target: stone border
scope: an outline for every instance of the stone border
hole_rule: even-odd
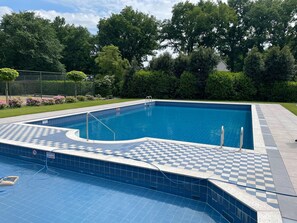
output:
[[[215,102],[201,102],[197,101],[175,100],[154,100],[151,102],[173,102],[177,103],[182,102],[186,103],[209,104],[218,104],[241,105],[250,105],[251,107],[252,120],[253,140],[254,148],[253,150],[245,149],[245,151],[252,151],[263,154],[266,154],[266,151],[263,139],[259,120],[255,105],[250,103],[233,103],[229,102],[225,103]],[[153,139],[153,140],[169,142],[190,145],[202,146],[210,148],[216,147],[220,146],[218,145],[205,144],[190,142],[178,141],[176,140],[162,139],[146,137],[129,140],[104,141],[102,140],[89,140],[79,137],[79,130],[75,130],[67,128],[55,127],[49,126],[45,127],[59,129],[68,131],[66,135],[69,138],[75,141],[90,143],[117,145],[118,144],[127,144],[132,143],[143,142],[148,139]],[[95,112],[104,110],[109,109],[113,109],[125,107],[133,105],[138,105],[146,102],[142,99],[141,101],[131,102],[127,104],[127,102],[122,103],[118,104],[110,104],[110,106],[104,106],[104,108],[87,110],[74,113],[55,116],[48,118],[40,118],[15,123],[18,124],[34,126],[34,124],[29,124],[26,122],[33,122],[46,120],[50,119],[61,118],[73,115],[78,115],[83,114],[87,112]],[[223,146],[223,148],[230,149],[239,149],[235,147],[231,147]]]
[[[293,195],[297,195],[295,191],[289,176],[283,160],[275,142],[275,141],[262,111],[260,105],[257,105],[257,112],[262,118],[262,122],[261,129],[262,133],[265,138],[264,139],[265,144],[268,158],[270,165],[271,171],[273,178],[276,191],[280,193],[284,193]],[[296,200],[297,198],[290,197],[278,194],[277,193],[277,197],[279,204],[279,208],[281,212],[282,217],[287,218],[291,220],[292,218],[292,214],[296,213],[296,206],[297,208]],[[297,222],[295,219],[291,221]]]

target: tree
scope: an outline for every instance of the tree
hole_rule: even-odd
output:
[[[113,92],[117,94],[120,92],[122,86],[122,82],[125,74],[130,66],[130,65],[127,59],[123,59],[119,50],[119,48],[113,45],[109,45],[111,46],[106,46],[102,48],[95,60],[95,61],[99,68],[99,73],[101,77],[104,76],[108,75],[110,76],[114,76],[115,81],[114,82],[116,86],[116,92]]]
[[[100,77],[95,81],[95,92],[99,94],[104,97],[111,95],[112,95],[113,91],[114,83],[115,82],[113,74],[112,76],[108,75],[105,75]]]
[[[277,0],[259,0],[252,3],[249,11],[246,15],[247,19],[246,18],[249,28],[249,35],[248,37],[251,45],[256,46],[259,50],[263,52],[265,46],[272,44],[273,35],[277,35],[277,26],[279,25],[281,18],[280,14],[281,8],[281,1]]]
[[[174,61],[170,53],[166,52],[156,57],[152,58],[152,59],[150,62],[150,69],[156,71],[162,71],[168,74],[173,74]]]
[[[140,67],[135,57],[134,57],[131,62],[131,65],[128,70],[125,74],[124,77],[123,86],[122,90],[121,95],[125,97],[129,97],[130,96],[134,94],[130,92],[134,91],[133,90],[131,85],[133,80],[133,78],[136,73],[136,72],[140,70]]]
[[[87,75],[81,71],[76,71],[74,70],[67,73],[67,78],[70,80],[74,81],[75,85],[75,97],[77,97],[77,83],[78,83],[86,79],[87,77]]]
[[[297,24],[296,26],[297,20],[297,0],[287,0],[283,2],[283,15],[286,25],[286,22],[288,22],[288,26],[284,25],[288,29],[284,32],[282,33],[287,34],[286,37],[286,42],[290,48],[296,60],[297,58]]]
[[[205,81],[210,73],[212,72],[218,63],[218,57],[213,50],[209,48],[199,47],[199,48],[191,53],[189,57],[189,71],[193,73],[198,79],[200,81]]]
[[[59,71],[59,72],[64,71],[64,66],[60,63],[61,55],[63,48],[56,36],[56,33],[51,24],[48,20],[38,17],[32,12],[22,12],[18,14],[13,12],[11,15],[4,15],[1,22],[0,27],[1,32],[0,39],[1,40],[0,47],[1,54],[0,55],[0,66],[5,66],[20,69],[36,70]]]
[[[255,46],[247,55],[244,62],[244,73],[252,79],[255,83],[259,83],[263,82],[263,73],[265,68],[264,59],[262,53],[261,54]]]
[[[212,47],[214,44],[214,37],[212,33],[214,26],[213,15],[216,9],[216,5],[209,1],[202,1],[196,5],[187,1],[185,2],[181,2],[173,6],[172,13],[172,18],[169,20],[164,20],[161,26],[162,27],[161,36],[161,42],[165,43],[163,47],[169,46],[173,48],[175,52],[181,52],[187,54],[191,53],[195,49],[193,48],[201,46]]]
[[[184,54],[179,54],[179,56],[175,58],[174,63],[174,72],[175,76],[179,78],[182,74],[182,73],[188,69],[189,61],[189,56]]]
[[[294,71],[294,66],[295,60],[288,47],[286,45],[284,48],[280,49],[280,47],[276,46],[269,48],[266,53],[265,60],[265,73],[264,80],[269,83],[273,83],[279,81],[286,81],[293,77]]]
[[[14,81],[19,75],[19,74],[16,70],[8,68],[1,68],[0,71],[0,80],[5,82],[5,88],[6,100],[6,104],[8,104],[8,84],[10,81]]]
[[[214,69],[218,63],[218,57],[212,49],[208,48],[199,47],[198,49],[194,51],[190,54],[189,65],[189,71],[196,76],[196,77],[198,81],[198,88],[200,91],[200,97],[204,97],[204,92],[206,81],[209,75]]]
[[[192,73],[188,72],[184,71],[180,77],[179,90],[179,94],[181,97],[182,98],[189,99],[193,99],[196,97],[197,91],[197,78]]]
[[[152,16],[150,16],[141,12],[135,11],[130,7],[126,7],[118,14],[112,14],[112,16],[108,18],[100,19],[98,26],[99,31],[98,34],[98,44],[100,48],[109,45],[114,45],[118,47],[124,58],[128,59],[130,63],[134,56],[138,62],[141,63],[146,55],[153,55],[153,50],[157,49],[158,45],[157,41],[158,39],[158,27],[156,19]]]
[[[216,39],[216,46],[222,58],[225,58],[228,66],[230,70],[234,71],[235,70],[242,70],[241,63],[242,56],[244,51],[242,51],[243,46],[241,45],[243,41],[242,36],[239,29],[238,23],[239,23],[237,15],[235,9],[224,3],[219,2],[216,17],[215,23],[216,35],[215,33]]]
[[[233,9],[236,14],[236,20],[232,23],[228,29],[226,37],[225,45],[222,45],[223,49],[220,49],[224,56],[226,56],[226,61],[229,69],[234,72],[242,71],[244,63],[244,59],[247,52],[250,47],[247,38],[248,32],[247,34],[248,27],[246,15],[249,11],[251,6],[251,0],[228,0],[228,5]]]
[[[56,32],[58,38],[60,42],[64,47],[62,53],[62,57],[60,61],[64,64],[67,70],[80,70],[87,73],[92,73],[94,66],[94,59],[91,55],[91,53],[94,49],[93,38],[89,31],[85,28],[81,26],[76,27],[73,25],[66,24],[65,19],[60,17],[56,17],[52,24],[52,25]]]

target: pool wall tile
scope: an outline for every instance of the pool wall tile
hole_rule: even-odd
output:
[[[202,201],[207,203],[231,222],[236,223],[253,223],[257,222],[257,213],[235,198],[222,190],[206,179],[201,179],[170,173],[166,173],[166,175],[159,171],[138,167],[98,160],[81,157],[62,154],[58,153],[54,153],[54,159],[47,158],[47,162],[48,166],[56,167],[82,173],[136,185],[181,196]],[[0,155],[4,155],[25,160],[42,164],[46,164],[46,152],[41,150],[36,150],[10,145],[0,143]]]

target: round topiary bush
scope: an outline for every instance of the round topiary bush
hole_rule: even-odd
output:
[[[6,98],[6,102],[8,105],[8,84],[10,81],[14,81],[19,75],[19,74],[16,70],[8,68],[1,68],[0,71],[0,80],[4,81],[6,85],[5,90]]]
[[[75,85],[75,98],[77,95],[77,83],[82,81],[86,79],[87,77],[87,76],[84,72],[80,71],[76,71],[74,70],[67,73],[67,78],[70,80],[74,81]]]

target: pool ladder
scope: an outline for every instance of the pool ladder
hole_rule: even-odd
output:
[[[110,131],[113,135],[113,140],[115,141],[116,136],[114,131],[109,127],[105,124],[99,119],[92,114],[93,113],[87,112],[86,115],[86,137],[88,142],[89,138],[89,116],[91,116],[97,121]]]
[[[145,106],[149,105],[148,106],[152,103],[152,96],[146,96],[145,101]]]
[[[243,143],[244,129],[245,128],[241,127],[240,134],[240,139],[239,148],[241,152],[243,145]],[[224,144],[224,134],[225,136],[224,126],[222,126],[221,129],[221,135],[220,144],[220,148],[222,148]]]

